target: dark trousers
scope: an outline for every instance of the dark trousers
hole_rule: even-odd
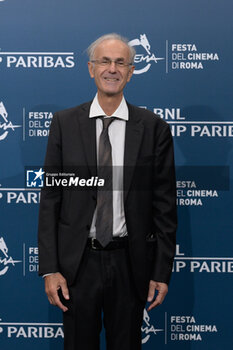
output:
[[[145,304],[140,300],[136,293],[129,262],[128,247],[112,250],[93,250],[87,246],[77,276],[75,284],[69,288],[70,294],[70,301],[62,301],[68,306],[69,310],[63,314],[64,332],[64,350],[100,350],[100,334],[102,327],[102,315],[105,329],[107,350],[141,350],[141,327],[143,319],[143,312]]]

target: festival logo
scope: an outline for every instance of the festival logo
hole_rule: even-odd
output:
[[[20,125],[13,125],[11,121],[8,120],[8,114],[3,103],[4,102],[0,102],[0,141],[4,140],[7,136],[9,132],[9,130],[15,131],[15,128],[18,128],[22,126]]]
[[[211,62],[220,61],[219,53],[215,52],[207,52],[199,51],[198,44],[194,43],[171,43],[171,69],[182,70],[197,70],[204,69]]]
[[[136,65],[136,67],[140,67],[134,70],[134,74],[141,74],[147,72],[150,68],[152,63],[150,62],[158,63],[158,61],[163,60],[165,59],[161,57],[156,57],[154,53],[151,52],[151,46],[147,38],[146,34],[141,34],[139,39],[137,38],[130,41],[129,40],[129,45],[132,46],[137,46],[141,47],[142,51],[142,53],[138,53],[135,55],[134,62]]]
[[[8,248],[3,238],[2,236],[0,239],[0,276],[5,275],[9,268],[9,266],[15,266],[15,264],[21,262],[20,260],[15,260],[10,256],[8,254]]]
[[[142,344],[147,343],[152,334],[157,335],[157,332],[165,331],[162,329],[155,329],[155,328],[150,322],[150,318],[146,309],[144,309],[143,322],[144,322],[141,328],[142,334]]]

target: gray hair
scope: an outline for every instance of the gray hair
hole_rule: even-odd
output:
[[[95,48],[96,50],[97,46],[105,40],[112,40],[110,39],[118,40],[124,43],[128,47],[130,55],[130,63],[134,64],[134,57],[136,53],[136,51],[133,47],[128,44],[129,40],[126,38],[116,33],[109,33],[111,34],[106,34],[100,37],[92,43],[90,45],[87,49],[87,53],[90,61],[93,60],[94,56]]]

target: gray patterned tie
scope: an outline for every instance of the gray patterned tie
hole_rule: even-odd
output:
[[[112,159],[111,144],[109,138],[108,129],[111,122],[116,118],[112,117],[110,118],[102,118],[103,124],[103,129],[100,136],[99,143],[99,153],[98,172],[98,176],[101,180],[102,177],[105,181],[104,185],[104,189],[99,189],[97,196],[97,207],[96,230],[96,238],[101,244],[104,248],[112,239],[113,233],[113,212],[112,173]]]

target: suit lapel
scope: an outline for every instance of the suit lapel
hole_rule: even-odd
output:
[[[124,200],[126,200],[132,179],[140,147],[143,135],[144,127],[142,122],[138,115],[136,110],[128,103],[129,113],[129,119],[126,123],[125,145],[124,158]]]
[[[89,113],[91,102],[90,103],[84,104],[82,107],[81,113],[79,115],[78,121],[80,125],[81,134],[82,138],[83,146],[87,163],[88,166],[92,177],[97,175],[97,171],[96,167],[97,163],[96,148],[96,119],[94,118],[89,118]]]

